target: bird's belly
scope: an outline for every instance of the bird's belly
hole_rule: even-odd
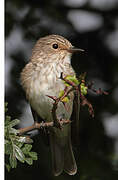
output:
[[[53,106],[54,101],[49,97],[47,96],[54,96],[59,97],[59,92],[65,88],[65,86],[63,82],[59,79],[60,80],[54,81],[55,80],[51,81],[50,80],[46,83],[45,81],[41,82],[36,80],[31,83],[32,85],[30,93],[30,101],[31,105],[33,108],[38,114],[41,118],[47,121],[52,121],[52,115],[51,111]],[[72,103],[71,101],[71,106],[69,111],[68,113],[63,104],[64,103],[59,102],[58,107],[56,113],[57,113],[57,117],[62,118],[70,118],[72,110]]]

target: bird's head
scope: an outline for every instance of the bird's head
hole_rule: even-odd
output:
[[[43,37],[39,39],[34,47],[33,51],[33,55],[35,56],[42,57],[48,59],[62,59],[67,56],[71,56],[72,54],[72,53],[76,52],[85,51],[82,49],[76,48],[73,46],[72,45],[68,40],[63,37],[59,35],[49,35],[44,37]]]

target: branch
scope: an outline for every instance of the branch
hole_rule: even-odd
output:
[[[63,119],[60,120],[58,119],[56,113],[57,107],[59,102],[62,102],[64,105],[66,109],[65,103],[63,101],[64,97],[68,96],[68,95],[72,90],[73,92],[73,88],[69,89],[67,88],[69,87],[65,87],[64,91],[64,95],[58,98],[54,96],[52,96],[46,95],[54,101],[52,109],[52,115],[54,123],[53,125],[56,127],[60,128],[61,130],[62,126],[62,121],[66,121],[69,122],[69,120],[63,120],[65,119],[61,120]]]
[[[87,105],[88,106],[88,110],[90,114],[92,117],[93,119],[94,117],[94,112],[92,104],[85,98],[86,97],[82,95],[80,96],[81,98],[81,105],[83,106]]]
[[[57,107],[59,102],[62,102],[64,105],[66,109],[65,102],[64,104],[63,99],[69,95],[71,91],[72,91],[76,90],[78,95],[78,87],[79,86],[75,85],[75,83],[71,81],[66,79],[66,78],[63,77],[63,73],[62,71],[60,78],[61,79],[63,80],[71,86],[71,88],[66,86],[64,90],[64,92],[63,96],[62,96],[58,98],[54,96],[52,96],[46,95],[54,101],[52,109],[52,115],[54,123],[54,127],[55,126],[61,129],[62,128],[62,124],[60,122],[63,120],[59,120],[57,117],[56,113]],[[66,119],[65,121],[67,121]]]
[[[88,87],[88,89],[99,95],[103,95],[102,94],[106,95],[110,94],[108,92],[104,91],[100,88],[97,90],[93,88],[94,82],[93,81],[89,83],[87,87]]]
[[[43,122],[39,123],[35,122],[33,125],[26,127],[18,129],[19,133],[19,135],[21,135],[28,132],[36,129],[40,129],[46,127],[51,127],[55,126],[54,123],[55,122],[44,122],[46,123]],[[61,119],[60,124],[62,125],[60,126],[67,124],[71,122],[70,120]]]

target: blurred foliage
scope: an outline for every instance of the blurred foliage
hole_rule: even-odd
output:
[[[7,115],[5,117],[5,156],[6,154],[5,162],[6,160],[5,164],[8,171],[10,171],[11,168],[16,168],[17,166],[17,160],[21,162],[22,163],[26,162],[27,164],[31,165],[33,164],[33,160],[37,160],[37,153],[32,151],[31,152],[32,146],[32,145],[26,143],[32,143],[33,141],[31,139],[24,136],[17,135],[19,134],[19,132],[14,126],[18,125],[20,121],[17,119],[11,120],[11,117]],[[7,112],[8,111],[7,104],[6,102],[5,104],[5,112]]]

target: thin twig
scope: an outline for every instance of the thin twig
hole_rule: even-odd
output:
[[[97,90],[93,88],[94,82],[92,81],[93,82],[89,83],[87,87],[88,87],[88,89],[99,95],[105,94],[103,95],[108,95],[109,93],[105,91],[100,88]]]
[[[81,95],[81,105],[83,106],[87,105],[88,106],[88,110],[90,114],[92,117],[93,119],[94,117],[94,112],[92,104],[84,97],[86,96]]]

